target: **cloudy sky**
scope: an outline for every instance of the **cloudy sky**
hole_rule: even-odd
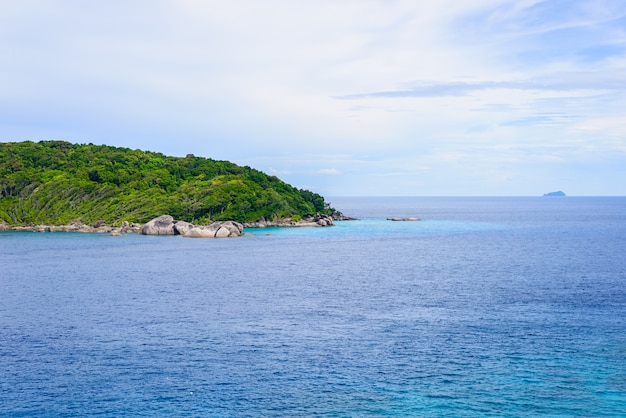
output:
[[[262,0],[148,0],[142,1],[0,0],[0,141],[60,139],[78,143],[104,144],[157,151],[180,157],[186,154],[228,160],[274,174],[291,184],[329,196],[364,195],[533,196],[560,189],[571,195],[626,195],[626,7],[623,0],[466,0],[409,1],[395,0]]]

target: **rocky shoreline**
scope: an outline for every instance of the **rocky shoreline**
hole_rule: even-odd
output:
[[[16,226],[11,226],[5,223],[0,223],[0,231],[19,231],[42,232],[73,232],[96,233],[108,233],[112,234],[131,233],[137,233],[141,230],[141,225],[124,221],[120,226],[109,226],[102,223],[96,223],[92,225],[85,224],[80,221],[74,221],[66,225],[38,225]]]
[[[66,225],[43,225],[11,226],[5,223],[0,223],[0,231],[62,232],[105,233],[116,236],[123,234],[134,233],[145,235],[179,235],[192,238],[216,238],[242,236],[244,228],[291,227],[321,227],[334,226],[334,220],[354,220],[354,218],[318,214],[314,216],[308,216],[295,220],[291,218],[278,220],[266,220],[262,218],[255,222],[241,223],[232,221],[214,222],[208,225],[196,225],[183,221],[178,221],[169,215],[163,215],[153,219],[145,224],[130,223],[126,221],[122,222],[120,226],[105,225],[102,220],[89,226],[78,220],[72,222]]]
[[[295,220],[291,218],[269,221],[262,218],[255,222],[244,223],[244,228],[255,228],[278,227],[317,227],[334,226],[334,220],[351,220],[352,218],[341,216],[319,215],[305,217]]]

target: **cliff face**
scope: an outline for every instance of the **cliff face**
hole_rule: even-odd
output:
[[[322,196],[310,191],[295,188],[274,177],[249,167],[243,167],[227,161],[218,161],[189,154],[185,158],[166,156],[159,153],[93,144],[73,144],[62,141],[43,141],[37,143],[27,141],[12,143],[0,143],[0,223],[11,225],[65,225],[79,221],[89,225],[98,222],[116,226],[123,221],[142,224],[164,213],[169,214],[178,219],[199,224],[208,224],[214,221],[254,222],[260,219],[281,219],[334,213]]]

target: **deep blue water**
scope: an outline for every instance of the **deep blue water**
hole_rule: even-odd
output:
[[[626,198],[565,198],[332,198],[333,206],[362,220],[338,223],[336,227],[250,230],[252,236],[218,240],[63,233],[0,233],[0,416],[12,416],[576,416],[626,416]],[[389,222],[386,216],[418,216],[422,222]]]

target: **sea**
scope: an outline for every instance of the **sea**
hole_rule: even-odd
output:
[[[182,237],[69,233],[0,232],[0,417],[326,417],[626,417],[626,197],[567,197],[336,197],[328,199],[333,207],[359,220],[336,222],[335,227],[246,229],[243,238],[191,239]],[[385,218],[415,216],[421,221],[393,222]]]

